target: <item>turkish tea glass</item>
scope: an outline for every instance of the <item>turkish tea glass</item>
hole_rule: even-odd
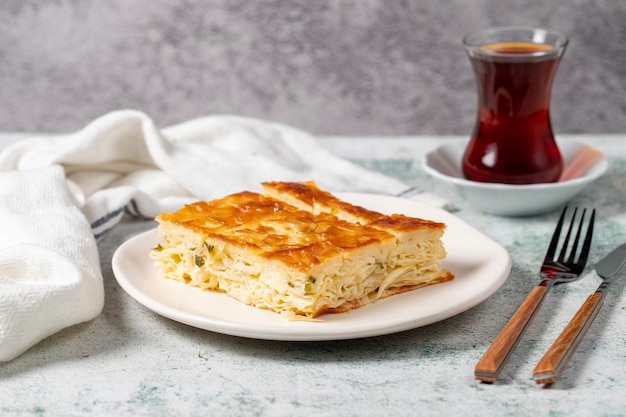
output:
[[[550,118],[550,100],[553,81],[560,61],[568,43],[567,37],[555,31],[530,27],[495,27],[469,34],[462,40],[474,73],[478,95],[478,114],[476,123],[462,160],[462,169],[466,178],[473,181],[514,184],[544,183],[557,181],[563,168],[562,158],[553,134]]]

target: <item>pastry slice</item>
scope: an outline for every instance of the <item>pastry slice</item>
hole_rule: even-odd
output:
[[[440,264],[447,254],[441,241],[445,228],[445,224],[398,214],[386,215],[345,202],[331,194],[318,188],[314,182],[295,183],[291,182],[267,182],[262,184],[264,194],[283,201],[300,209],[316,214],[324,213],[331,214],[341,220],[356,224],[364,225],[388,232],[396,238],[396,244],[390,255],[388,267],[393,265],[393,272],[388,270],[388,277],[377,290],[385,295],[389,295],[414,289],[421,286],[434,284],[451,280],[454,276],[446,269],[441,269]]]
[[[439,267],[446,254],[440,239],[445,229],[445,224],[398,215],[387,216],[350,205],[319,189],[312,183],[274,183],[265,183],[263,194],[246,191],[215,200],[188,205],[175,212],[160,214],[157,218],[160,243],[150,253],[162,275],[203,289],[221,291],[246,304],[292,317],[300,316],[313,318],[323,314],[349,311],[388,296],[452,279],[450,271]]]

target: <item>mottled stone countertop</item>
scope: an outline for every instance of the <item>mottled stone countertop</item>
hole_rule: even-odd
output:
[[[523,218],[497,217],[476,212],[422,171],[419,158],[426,152],[446,140],[462,140],[458,137],[396,137],[392,138],[323,138],[323,142],[332,150],[363,165],[404,179],[455,201],[459,208],[458,216],[506,248],[513,258],[512,271],[503,286],[484,302],[467,311],[438,323],[395,334],[355,340],[315,342],[275,342],[229,336],[190,327],[157,315],[136,302],[118,285],[111,270],[111,257],[118,246],[130,237],[155,225],[151,222],[125,221],[99,243],[106,295],[104,311],[94,320],[64,330],[48,338],[10,362],[0,364],[0,416],[68,416],[89,415],[116,416],[281,416],[293,415],[330,416],[546,416],[592,415],[596,417],[626,415],[626,279],[624,275],[610,290],[602,310],[558,382],[548,387],[536,385],[531,378],[532,369],[583,301],[600,283],[590,266],[582,279],[550,291],[539,314],[511,357],[498,383],[489,385],[473,380],[473,367],[493,339],[538,280],[538,268],[559,213]],[[575,198],[574,203],[599,209],[590,265],[626,239],[626,135],[598,136],[563,136],[563,140],[582,140],[603,151],[611,164],[607,173]]]

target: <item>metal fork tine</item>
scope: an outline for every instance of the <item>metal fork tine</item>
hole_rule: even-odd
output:
[[[585,218],[586,213],[586,209],[583,209],[583,211],[580,218],[578,228],[574,241],[571,247],[570,255],[567,262],[569,263],[573,263],[575,258],[583,227],[583,223]],[[570,228],[574,223],[575,217],[574,219],[573,217],[571,223]]]
[[[572,220],[570,222],[566,236],[562,246],[562,248],[559,255],[558,261],[562,263],[565,259],[565,255],[568,247],[569,241],[574,223],[574,219],[575,219],[577,214],[578,208],[576,207],[572,216]]]
[[[567,205],[563,210],[561,214],[558,222],[549,245],[545,258],[545,260],[552,260],[555,254],[562,227],[564,222],[564,217],[567,210]]]
[[[591,213],[589,224],[587,228],[587,232],[580,255],[578,259],[578,265],[585,265],[590,251],[591,244],[594,226],[595,218],[595,209],[593,209]]]

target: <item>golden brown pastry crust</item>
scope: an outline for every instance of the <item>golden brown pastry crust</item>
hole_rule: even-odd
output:
[[[329,213],[343,220],[366,225],[373,225],[390,232],[404,232],[419,229],[445,229],[445,224],[423,219],[411,217],[399,214],[386,215],[357,206],[341,200],[330,193],[319,189],[314,182],[263,182],[263,190],[265,194],[312,213]]]
[[[192,230],[202,235],[204,239],[219,240],[252,252],[261,257],[278,261],[291,268],[306,271],[330,258],[354,249],[386,240],[391,237],[389,233],[380,229],[352,224],[325,213],[315,215],[266,196],[250,192],[243,192],[208,202],[199,202],[185,206],[177,212],[160,214],[156,221],[175,224]]]

